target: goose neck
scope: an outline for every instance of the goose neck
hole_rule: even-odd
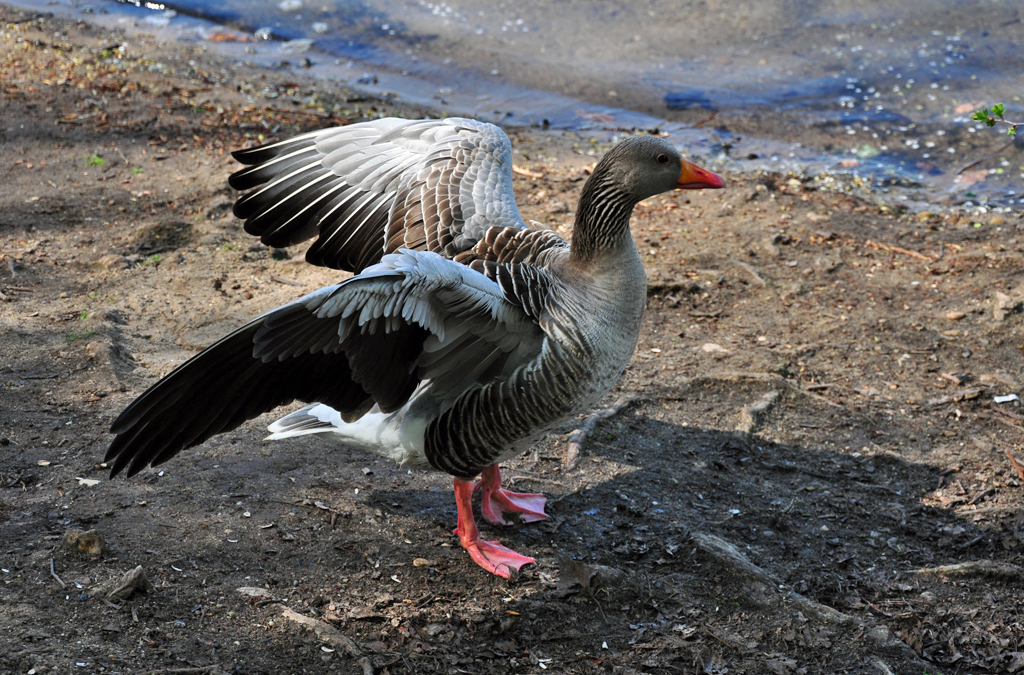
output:
[[[623,246],[632,247],[629,225],[633,209],[639,200],[624,190],[599,165],[583,188],[576,214],[571,250],[571,259],[580,264],[592,261],[596,258],[619,251]]]

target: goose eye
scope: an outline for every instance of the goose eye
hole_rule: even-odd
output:
[[[657,156],[656,161],[660,164],[667,164],[669,161],[669,156],[666,154],[661,154]]]

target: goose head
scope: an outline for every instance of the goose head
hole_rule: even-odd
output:
[[[665,139],[647,136],[629,137],[607,153],[595,169],[594,173],[607,172],[607,178],[618,185],[622,191],[634,197],[638,201],[675,189],[716,189],[725,187],[722,177],[684,159],[676,148]]]
[[[572,246],[575,259],[582,260],[604,251],[612,250],[628,239],[629,219],[635,205],[646,198],[677,189],[724,188],[724,182],[721,176],[686,161],[672,144],[661,138],[646,136],[635,136],[626,139],[610,150],[599,162],[582,190]]]

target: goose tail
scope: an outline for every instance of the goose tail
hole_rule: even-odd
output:
[[[342,423],[340,413],[325,404],[314,403],[289,414],[271,424],[267,429],[272,433],[263,440],[277,440],[312,434],[326,433],[338,430],[338,426]]]

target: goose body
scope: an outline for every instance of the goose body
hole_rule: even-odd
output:
[[[503,577],[534,560],[479,537],[472,514],[472,493],[481,491],[481,509],[488,522],[506,525],[505,511],[526,522],[544,519],[544,496],[503,491],[497,464],[523,451],[561,421],[594,404],[618,380],[635,350],[646,299],[646,274],[629,232],[630,213],[641,199],[676,188],[722,187],[722,179],[683,160],[668,142],[642,136],[622,141],[598,164],[582,191],[572,246],[551,232],[527,229],[514,203],[510,141],[496,126],[453,118],[444,120],[381,120],[312,132],[287,141],[234,153],[248,167],[231,176],[233,187],[252,190],[236,202],[235,214],[246,219],[246,230],[274,247],[316,238],[306,255],[310,263],[356,272],[355,276],[266,313],[199,353],[137,398],[111,425],[116,436],[107,452],[112,477],[127,467],[129,476],[292,400],[310,403],[270,425],[270,440],[317,434],[387,457],[406,467],[442,471],[453,476],[459,515],[456,533],[475,562]]]

